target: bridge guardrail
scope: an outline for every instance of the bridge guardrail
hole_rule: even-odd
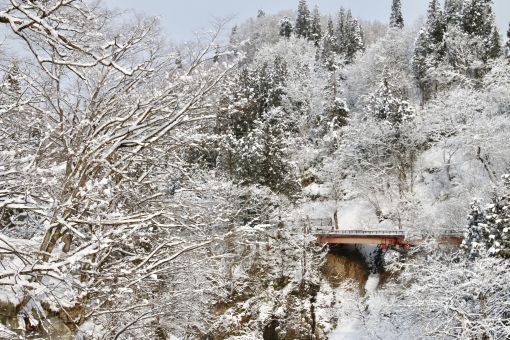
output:
[[[405,236],[406,232],[405,231],[397,230],[328,230],[316,230],[318,231],[314,234],[321,235],[388,235]]]
[[[410,231],[400,230],[327,230],[316,228],[313,233],[318,236],[326,236],[345,235],[349,235],[353,236],[358,235],[370,236],[368,235],[379,236],[399,236],[403,237],[408,236],[414,236],[423,237],[424,235],[423,233]],[[463,236],[463,232],[455,230],[444,230],[439,233],[440,236]]]

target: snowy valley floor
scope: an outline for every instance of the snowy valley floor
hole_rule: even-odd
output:
[[[357,340],[361,339],[366,332],[362,321],[359,315],[355,315],[341,322],[337,328],[330,334],[329,339],[332,340]],[[366,295],[368,298],[367,305],[368,311],[370,314],[371,306],[369,299],[371,295],[372,297],[375,293],[375,290],[379,283],[379,274],[373,274],[369,276],[369,277],[365,285]]]

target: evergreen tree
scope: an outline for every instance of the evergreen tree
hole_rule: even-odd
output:
[[[20,82],[22,78],[19,67],[18,61],[13,61],[9,66],[6,71],[0,83],[0,117],[1,119],[4,113],[13,109],[18,110],[16,103],[20,100],[22,95],[22,91]]]
[[[412,62],[413,72],[416,79],[419,87],[422,94],[422,100],[421,105],[423,106],[428,98],[430,91],[426,78],[430,60],[429,55],[429,50],[428,46],[429,42],[427,31],[424,27],[420,32],[416,41],[414,54]]]
[[[343,53],[342,53],[348,63],[351,61],[350,57],[352,53],[352,42],[354,38],[353,35],[353,22],[352,13],[350,9],[348,9],[346,15],[345,14],[345,19],[343,23],[343,45],[342,47]]]
[[[379,126],[376,138],[377,142],[377,150],[375,154],[379,162],[386,163],[388,167],[398,178],[397,186],[400,199],[404,197],[405,193],[408,189],[409,184],[406,179],[409,174],[410,167],[413,162],[415,150],[415,143],[410,137],[410,133],[413,129],[413,120],[414,110],[409,102],[406,91],[391,82],[389,73],[386,68],[383,72],[381,81],[377,89],[371,96],[369,100],[368,110],[371,114],[371,117],[367,117],[369,121],[378,124]]]
[[[510,57],[510,22],[509,24],[509,28],[507,32],[507,36],[506,49],[506,54],[509,59]]]
[[[431,0],[427,13],[427,19],[426,24],[428,39],[431,45],[429,46],[430,52],[436,52],[440,58],[444,53],[444,35],[446,28],[446,24],[444,16],[439,7],[439,0]]]
[[[420,32],[415,44],[415,48],[413,60],[413,71],[422,93],[422,106],[429,99],[433,88],[433,84],[428,77],[428,70],[437,67],[438,63],[442,60],[445,53],[445,45],[444,38],[446,27],[445,17],[439,9],[439,4],[438,0],[431,0],[428,7],[426,25]]]
[[[490,205],[483,207],[478,200],[471,204],[471,210],[468,219],[469,223],[467,229],[466,236],[463,242],[462,246],[472,258],[480,255],[481,252],[487,251],[489,255],[505,257],[510,257],[510,175],[503,175],[503,195],[495,197]]]
[[[503,49],[500,37],[500,32],[498,28],[496,27],[493,31],[491,37],[491,39],[487,41],[486,45],[487,49],[486,55],[487,59],[495,59],[501,56],[503,51]]]
[[[336,53],[344,58],[348,64],[353,61],[357,52],[364,50],[364,41],[362,29],[357,20],[353,18],[351,10],[346,11],[342,6],[337,17],[337,26],[335,31],[336,41]]]
[[[337,16],[336,34],[337,48],[336,52],[342,56],[345,52],[345,40],[346,42],[345,33],[345,29],[346,15],[345,10],[342,6]]]
[[[4,77],[2,87],[4,87],[5,92],[7,92],[17,96],[21,94],[20,77],[21,79],[18,62],[14,60],[8,68]]]
[[[312,18],[310,30],[309,40],[314,42],[315,46],[319,47],[322,37],[321,16],[319,12],[319,8],[318,5],[315,5]]]
[[[235,141],[231,139],[234,157],[233,175],[244,185],[258,184],[267,186],[276,192],[284,194],[291,197],[300,191],[300,185],[294,174],[294,166],[287,158],[285,151],[287,147],[285,114],[280,109],[273,109],[263,114],[260,120],[254,121],[254,128],[246,135]]]
[[[499,37],[499,33],[492,8],[492,0],[471,0],[466,2],[463,10],[462,25],[463,31],[474,38],[478,38],[482,45],[479,57],[485,62],[500,55],[501,51],[501,43]]]
[[[401,11],[401,0],[393,0],[391,8],[390,23],[389,27],[394,28],[403,28],[404,26],[404,22],[403,17]]]
[[[488,71],[487,62],[500,56],[502,52],[502,44],[492,8],[492,0],[446,0],[445,5],[445,11],[444,15],[439,9],[439,0],[431,0],[427,14],[426,26],[421,30],[415,45],[415,49],[413,61],[413,71],[422,92],[422,105],[429,99],[440,83],[437,78],[442,79],[440,73],[436,72],[439,68],[450,68],[477,79]]]
[[[272,64],[264,63],[261,67],[251,70],[247,68],[242,69],[234,79],[230,88],[221,100],[222,108],[218,116],[216,131],[224,136],[218,161],[220,167],[237,179],[239,183],[248,185],[259,184],[267,186],[276,192],[283,193],[290,197],[300,190],[294,177],[293,165],[286,157],[285,153],[287,137],[296,130],[297,123],[292,121],[282,105],[285,96],[284,89],[288,72],[286,64],[277,56]]]
[[[310,12],[306,0],[300,0],[298,8],[298,12],[294,29],[294,32],[297,37],[308,38],[310,34],[311,21],[310,18]]]
[[[345,100],[338,97],[335,97],[333,101],[327,104],[325,111],[326,115],[326,119],[329,124],[333,124],[333,127],[340,127],[348,125],[349,110],[345,101]]]
[[[358,21],[359,31],[359,35],[361,39],[362,45],[361,51],[365,51],[365,33],[361,24]]]
[[[330,70],[334,70],[334,64],[336,52],[338,49],[337,43],[337,39],[335,34],[333,20],[329,17],[323,41],[321,53],[321,59],[322,65]]]
[[[485,250],[485,244],[483,232],[481,227],[487,223],[485,212],[481,204],[480,200],[476,199],[470,204],[470,211],[468,215],[468,225],[467,227],[468,231],[464,239],[461,247],[467,252],[470,258],[473,258],[479,256],[481,251]]]
[[[402,124],[404,122],[412,118],[414,111],[404,92],[390,82],[388,73],[385,69],[383,73],[382,80],[376,92],[371,96],[369,104],[369,111],[379,120],[389,123],[393,128],[398,129]]]
[[[445,17],[445,21],[447,25],[455,25],[457,26],[461,25],[462,21],[463,4],[463,0],[445,0],[444,11]]]
[[[181,53],[180,51],[176,51],[175,61],[175,65],[177,69],[182,69],[183,66]]]
[[[352,15],[348,15],[348,29],[346,45],[346,55],[345,57],[347,62],[351,62],[354,60],[357,53],[364,50],[364,44],[362,31],[361,27],[356,19],[352,19]]]
[[[482,28],[485,24],[484,21],[486,18],[485,0],[468,0],[463,10],[463,18],[462,25],[464,32],[465,32],[471,35],[482,35]]]
[[[279,25],[280,23],[280,36],[282,36],[286,38],[290,38],[294,30],[294,29],[293,25],[291,21],[288,17],[284,17],[284,18],[280,20]]]

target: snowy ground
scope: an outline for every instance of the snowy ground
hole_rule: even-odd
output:
[[[353,313],[350,318],[341,323],[336,330],[331,333],[329,339],[332,340],[357,340],[362,339],[365,333],[363,325],[361,319],[362,316],[357,313]],[[379,282],[379,274],[371,274],[368,279],[365,286],[366,294],[369,297],[374,294],[377,286]],[[370,313],[370,299],[367,299],[368,311]],[[355,301],[358,303],[361,301]]]

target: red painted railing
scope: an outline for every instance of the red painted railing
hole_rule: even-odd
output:
[[[426,235],[415,231],[393,230],[325,230],[317,228],[315,234],[317,237],[317,243],[328,244],[379,244],[386,248],[386,246],[399,245],[407,248],[409,244],[415,244],[426,238]],[[462,240],[463,236],[461,232],[454,230],[445,230],[435,235],[436,239],[441,243],[459,244]]]

